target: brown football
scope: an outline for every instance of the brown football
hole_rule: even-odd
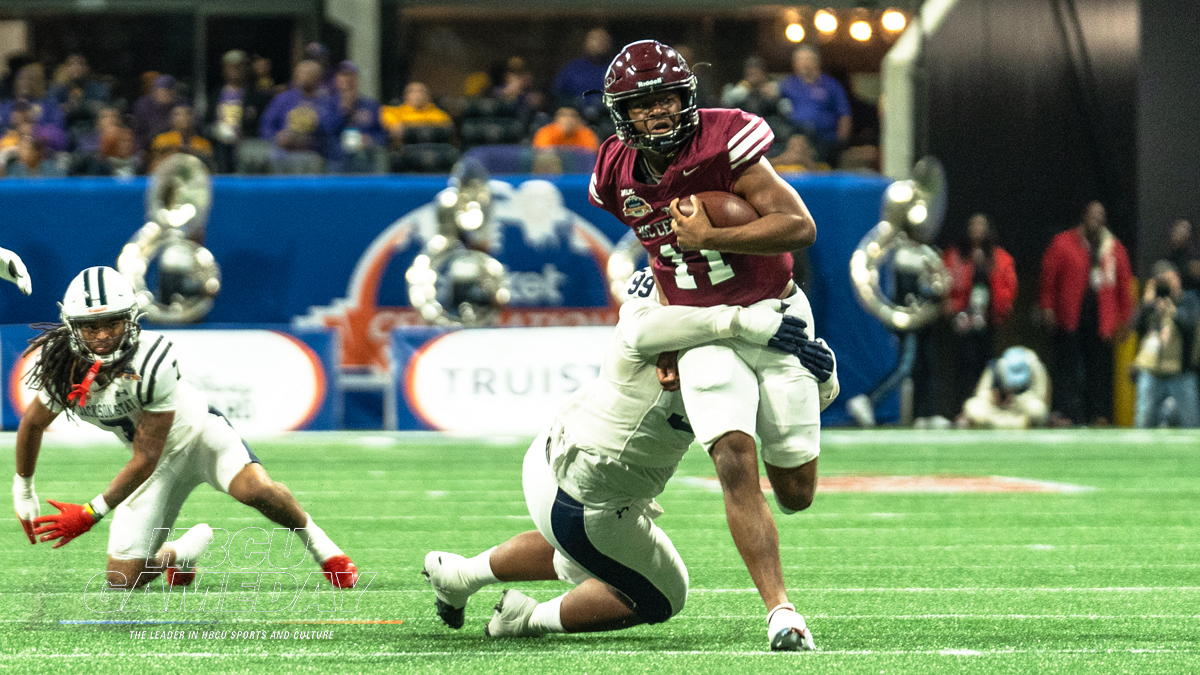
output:
[[[695,194],[702,203],[714,228],[738,227],[757,220],[760,216],[750,204],[732,193],[711,191]],[[690,199],[684,197],[679,200],[678,207],[683,216],[692,216],[692,205]]]

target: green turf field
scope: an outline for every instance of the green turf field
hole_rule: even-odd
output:
[[[0,571],[0,668],[18,672],[311,672],[698,673],[721,672],[890,673],[1200,673],[1200,436],[1178,432],[1080,431],[1012,433],[828,431],[824,434],[821,474],[832,488],[845,476],[1000,476],[1066,484],[1066,492],[841,492],[819,489],[814,507],[801,514],[779,517],[784,571],[792,600],[807,617],[820,651],[774,655],[766,651],[765,611],[726,530],[720,494],[708,480],[713,468],[703,452],[690,452],[661,501],[667,513],[657,522],[672,538],[691,571],[691,591],[685,611],[665,624],[615,633],[496,641],[481,632],[502,587],[485,588],[468,606],[466,628],[451,632],[433,615],[433,597],[420,575],[424,552],[436,548],[471,555],[531,527],[520,488],[520,462],[528,439],[466,440],[424,435],[306,434],[255,443],[255,449],[273,477],[287,483],[318,522],[374,578],[355,612],[154,612],[94,613],[85,605],[84,586],[104,565],[108,522],[59,550],[29,546],[12,514],[0,526],[8,557]],[[46,498],[83,502],[101,491],[127,457],[116,445],[72,447],[49,440],[38,464],[37,491],[47,514]],[[184,506],[178,525],[206,522],[229,530],[270,525],[256,513],[203,485]],[[563,583],[517,584],[539,600],[564,592]],[[133,639],[132,630],[185,632],[183,638]],[[216,622],[130,626],[67,622],[118,621]],[[234,631],[267,631],[268,638],[232,639]],[[300,631],[329,631],[330,639],[295,639]],[[190,631],[230,633],[225,639],[188,638]],[[295,570],[300,581],[317,567],[307,560]],[[3,434],[0,446],[10,454],[15,436]],[[319,603],[309,590],[300,601]],[[161,583],[149,587],[161,599]]]

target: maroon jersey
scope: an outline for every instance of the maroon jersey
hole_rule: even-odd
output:
[[[638,152],[622,144],[614,135],[602,144],[589,188],[589,200],[633,229],[648,253],[659,289],[670,304],[690,306],[738,305],[745,306],[764,299],[780,297],[791,278],[792,258],[790,253],[764,256],[703,250],[683,251],[670,224],[669,204],[673,200],[708,191],[732,192],[735,183],[745,170],[757,163],[773,142],[771,129],[762,118],[738,110],[701,109],[699,129],[675,158],[657,186],[643,183],[633,177]]]

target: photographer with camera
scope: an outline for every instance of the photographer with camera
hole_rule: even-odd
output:
[[[1197,324],[1200,319],[1200,298],[1195,291],[1184,291],[1178,269],[1169,261],[1161,260],[1152,267],[1153,278],[1146,285],[1135,323],[1140,340],[1139,351],[1134,363],[1137,390],[1135,424],[1139,428],[1158,426],[1176,415],[1164,410],[1164,401],[1173,400],[1180,427],[1200,427],[1200,397],[1198,393],[1196,335]]]
[[[980,378],[974,395],[966,401],[957,423],[960,428],[1022,429],[1047,425],[1049,414],[1050,381],[1046,368],[1034,352],[1026,347],[1014,346],[1006,350],[1000,357],[989,362]]]

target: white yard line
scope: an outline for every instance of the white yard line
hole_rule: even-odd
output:
[[[470,657],[511,657],[524,658],[534,656],[560,657],[565,656],[667,656],[678,657],[701,656],[709,657],[726,656],[738,657],[759,656],[774,658],[807,658],[821,656],[896,656],[929,655],[963,657],[968,656],[1052,655],[1123,654],[1198,654],[1200,649],[1138,648],[1110,649],[995,649],[981,650],[954,648],[893,650],[820,650],[801,654],[782,652],[756,651],[676,650],[607,650],[585,649],[541,650],[514,650],[510,651],[488,650],[361,652],[339,650],[272,653],[265,651],[259,653],[245,652],[176,652],[118,653],[108,652],[86,653],[50,653],[42,651],[0,654],[0,661],[29,659],[152,658],[176,657],[209,659],[218,658],[244,659],[257,656],[273,658],[335,658]],[[148,642],[162,644],[158,640]]]

